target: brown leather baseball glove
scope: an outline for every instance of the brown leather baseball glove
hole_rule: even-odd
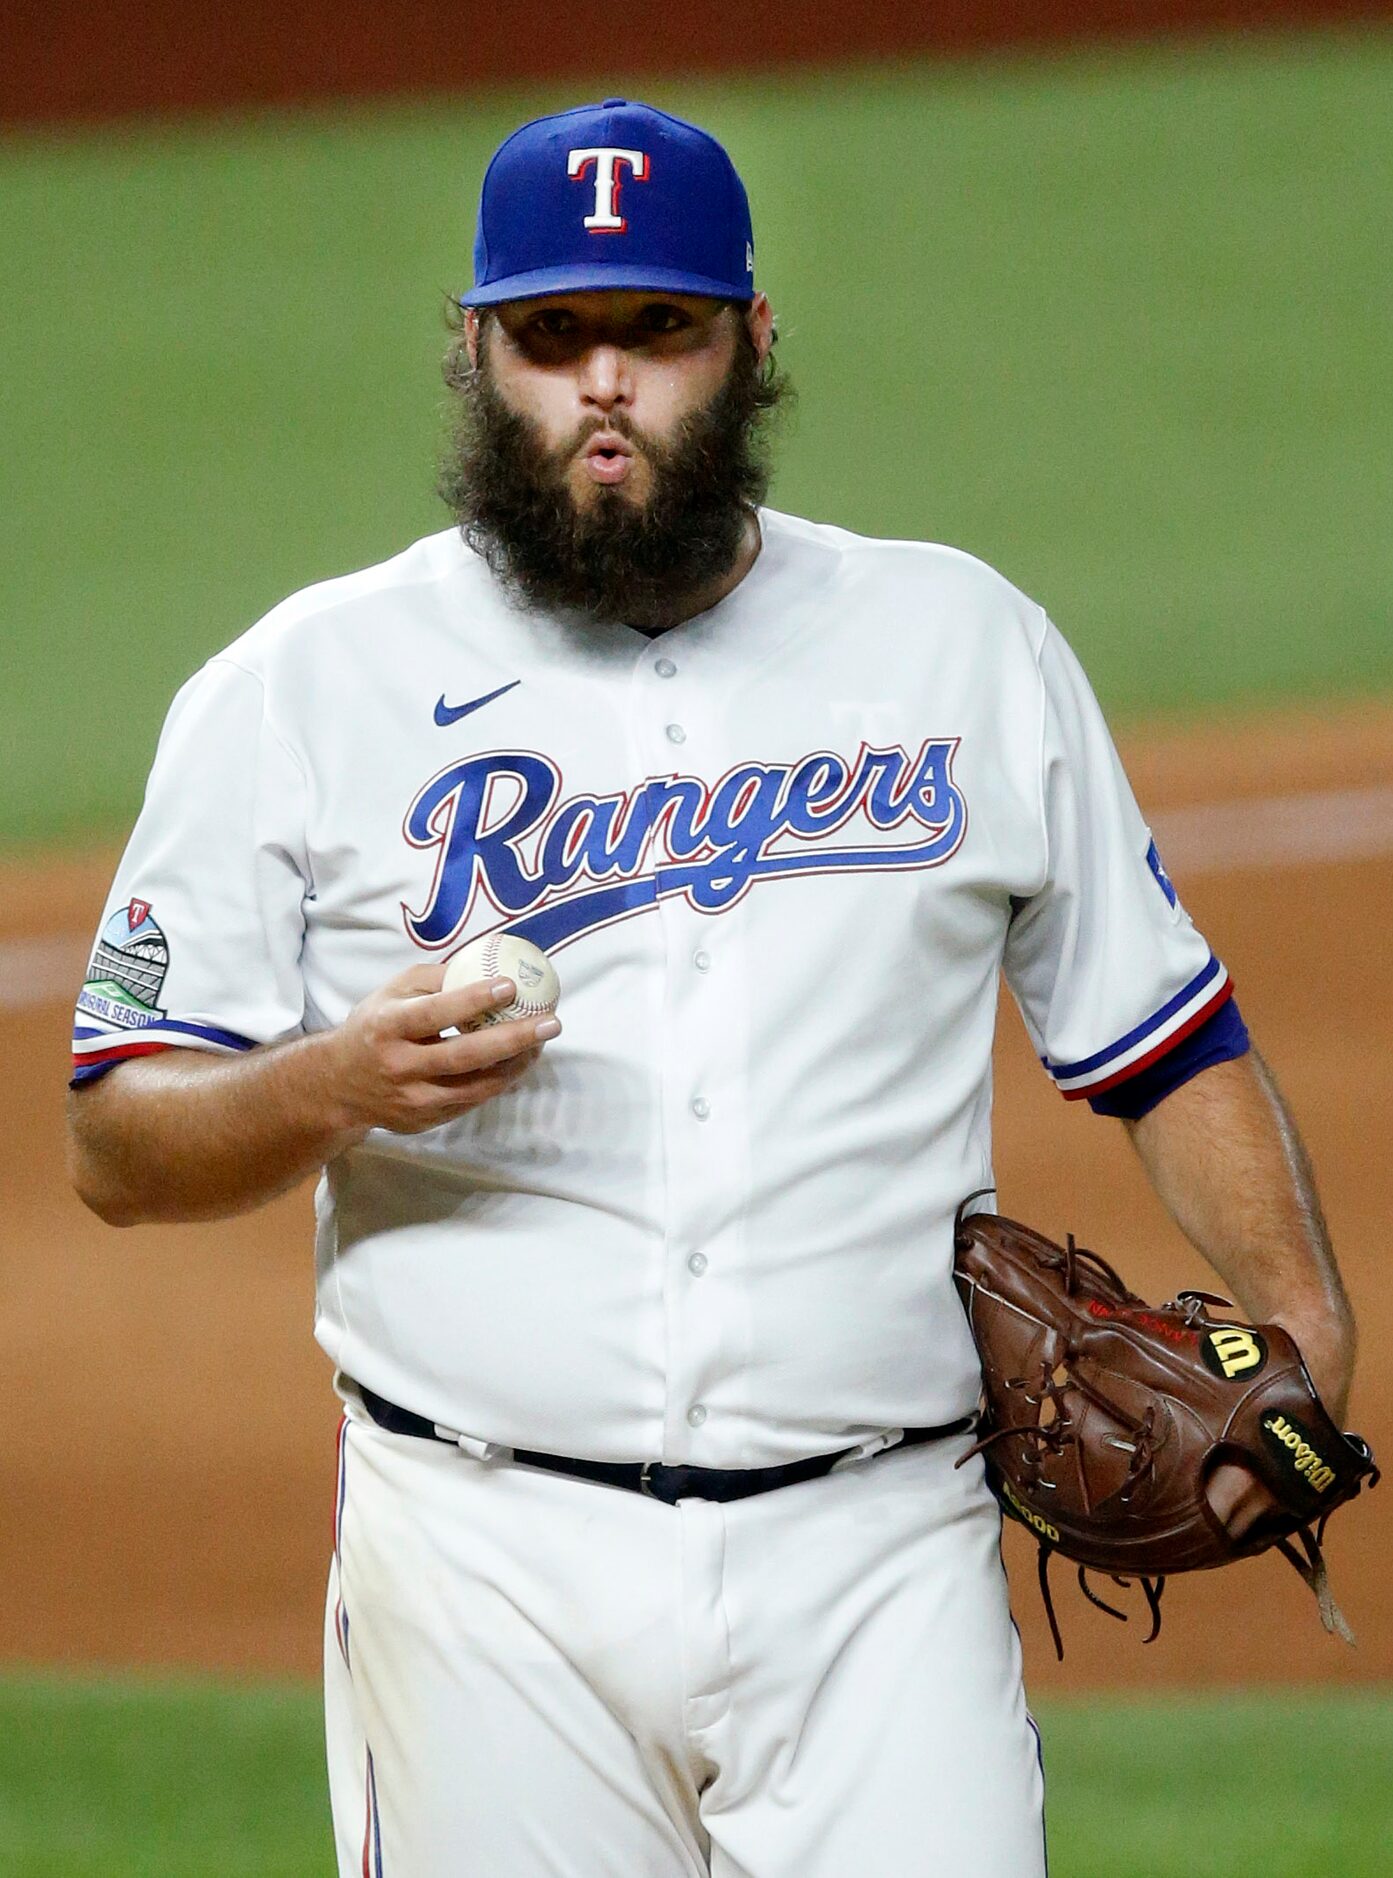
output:
[[[1326,1629],[1354,1641],[1329,1591],[1320,1545],[1330,1513],[1379,1477],[1366,1442],[1338,1430],[1322,1406],[1293,1339],[1278,1325],[1241,1325],[1210,1315],[1229,1301],[1192,1290],[1157,1308],[1130,1292],[1108,1261],[1069,1240],[1061,1247],[1024,1225],[991,1213],[966,1214],[979,1192],[958,1208],[955,1277],[983,1365],[984,1405],[977,1444],[1002,1510],[1029,1528],[1039,1541],[1040,1584],[1058,1654],[1064,1654],[1048,1582],[1048,1562],[1056,1550],[1077,1564],[1080,1587],[1091,1602],[1121,1618],[1087,1583],[1089,1569],[1142,1585],[1152,1616],[1151,1641],[1160,1629],[1160,1593],[1169,1574],[1224,1565],[1276,1545],[1315,1593]],[[1271,1503],[1255,1522],[1235,1536],[1210,1505],[1213,1475],[1225,1462],[1240,1464],[1265,1486]]]

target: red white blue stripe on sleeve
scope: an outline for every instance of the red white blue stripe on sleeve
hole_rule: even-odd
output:
[[[190,1047],[224,1053],[244,1052],[256,1047],[254,1040],[215,1026],[169,1019],[165,1019],[125,1038],[107,1028],[76,1025],[73,1032],[73,1087],[94,1079],[121,1061],[177,1047]]]
[[[1075,1100],[1100,1094],[1150,1066],[1205,1022],[1233,993],[1233,983],[1223,965],[1212,953],[1206,965],[1193,979],[1146,1020],[1105,1049],[1074,1063],[1056,1063],[1045,1057],[1041,1061],[1066,1099]]]

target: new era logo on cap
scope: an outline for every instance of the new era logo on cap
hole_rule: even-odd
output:
[[[754,298],[752,235],[747,195],[728,154],[706,130],[643,104],[612,99],[523,125],[498,148],[484,177],[475,247],[475,285],[461,300],[464,306],[484,306],[543,295],[612,288],[648,289],[748,302]]]

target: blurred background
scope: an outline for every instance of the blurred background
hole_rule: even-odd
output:
[[[773,505],[871,533],[943,539],[991,561],[1051,610],[1093,675],[1179,891],[1235,975],[1246,1015],[1307,1133],[1365,1339],[1350,1421],[1393,1455],[1388,1135],[1393,1099],[1393,382],[1388,349],[1393,182],[1393,5],[1335,0],[971,0],[693,6],[618,17],[599,7],[428,7],[415,0],[234,0],[205,16],[135,0],[56,0],[0,15],[0,593],[0,1046],[7,1131],[0,1236],[0,1872],[320,1875],[330,1870],[315,1694],[336,1408],[312,1335],[308,1194],[228,1226],[112,1232],[82,1212],[62,1177],[61,1122],[72,995],[169,698],[189,672],[291,589],[385,556],[446,521],[433,492],[446,292],[467,284],[478,180],[496,142],[529,115],[608,95],[637,96],[706,124],[728,146],[752,194],[758,261],[801,401],[781,451]],[[1354,1653],[1323,1636],[1308,1592],[1276,1557],[1173,1583],[1154,1645],[1057,1588],[1069,1657],[1056,1667],[1035,1597],[1032,1547],[1006,1537],[1015,1606],[1044,1729],[1055,1870],[1065,1878],[1389,1873],[1393,1858],[1393,1623],[1386,1594],[1393,1497],[1384,1487],[1333,1526],[1332,1582],[1361,1640]],[[1156,1298],[1210,1277],[1151,1198],[1117,1127],[1058,1101],[1005,1006],[996,1101],[1003,1206],[1100,1247]]]

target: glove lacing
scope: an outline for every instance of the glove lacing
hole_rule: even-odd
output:
[[[1116,1496],[1126,1506],[1139,1485],[1153,1470],[1158,1445],[1156,1406],[1148,1405],[1140,1421],[1130,1418],[1119,1406],[1075,1369],[1078,1352],[1071,1343],[1056,1361],[1042,1360],[1039,1378],[1006,1378],[1003,1387],[1026,1392],[1026,1400],[1044,1412],[1047,1405],[1052,1411],[1051,1420],[998,1427],[979,1439],[956,1463],[957,1467],[1007,1436],[1021,1436],[1033,1443],[1033,1452],[1022,1456],[1022,1465],[1036,1471],[1045,1453],[1057,1458],[1079,1440],[1063,1398],[1071,1388],[1091,1402],[1132,1438],[1116,1444],[1131,1449],[1127,1475]],[[1059,1661],[1065,1657],[1049,1581],[1049,1564],[1055,1546],[1033,1527],[1038,1546],[1038,1582]],[[1161,1624],[1160,1604],[1166,1580],[1164,1575],[1130,1577],[1109,1573],[1112,1582],[1124,1590],[1140,1583],[1153,1622],[1144,1642],[1155,1640]],[[1077,1566],[1078,1583],[1087,1601],[1123,1622],[1128,1616],[1095,1594],[1088,1584],[1088,1567]],[[1073,1287],[1076,1260],[1082,1256],[1111,1273],[1104,1260],[1076,1246],[1070,1236],[1067,1253],[1066,1283]],[[1050,1491],[1054,1484],[1037,1474],[1036,1486]]]

